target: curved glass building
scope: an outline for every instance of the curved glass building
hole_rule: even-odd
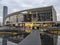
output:
[[[38,22],[49,21],[53,21],[53,22],[57,21],[56,11],[55,10],[53,6],[50,6],[46,7],[36,8],[24,10],[12,13],[7,15],[6,17],[5,24],[8,22],[11,24],[15,24],[18,23],[18,24],[22,22]]]

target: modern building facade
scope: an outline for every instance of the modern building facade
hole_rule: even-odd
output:
[[[14,24],[22,22],[38,22],[49,21],[53,21],[53,22],[57,21],[56,16],[56,12],[53,6],[49,6],[47,7],[37,8],[31,9],[20,11],[6,15],[8,16],[6,16],[5,25],[8,20],[10,23],[10,24]]]

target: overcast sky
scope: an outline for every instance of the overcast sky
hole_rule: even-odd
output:
[[[58,22],[60,19],[60,0],[0,0],[0,21],[2,21],[2,7],[4,6],[8,6],[8,13],[10,13],[21,10],[33,8],[41,7],[53,5],[56,10],[57,14],[58,19],[57,17]]]

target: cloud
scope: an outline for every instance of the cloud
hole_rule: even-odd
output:
[[[4,17],[0,16],[0,22],[2,22],[3,18]]]
[[[8,6],[8,11],[9,9],[8,13],[11,13],[22,10],[33,8],[41,7],[53,5],[55,8],[57,12],[57,16],[59,20],[60,12],[60,0],[11,0],[13,1],[9,0],[0,0],[1,3],[0,8],[1,6],[0,10],[1,9],[3,8],[1,7],[5,5]],[[0,11],[0,13],[2,13],[2,11]],[[59,17],[58,15],[59,13]],[[3,14],[1,14],[1,15],[2,15]]]
[[[12,9],[12,12],[15,12],[19,9]]]
[[[3,17],[1,16],[0,16],[1,19]]]
[[[13,11],[10,10],[17,9],[18,12],[18,9],[21,10],[32,8],[41,7],[50,5],[54,5],[54,8],[55,6],[57,11],[57,6],[59,9],[60,0],[49,0],[51,1],[47,0],[46,1],[44,0],[11,0],[13,1],[9,0],[2,0],[2,5],[7,5],[9,9],[9,13]]]

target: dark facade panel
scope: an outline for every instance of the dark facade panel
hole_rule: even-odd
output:
[[[24,17],[24,22],[31,22],[32,21],[31,17],[33,16],[30,14],[25,14]]]
[[[44,12],[43,10],[43,13],[38,13],[38,21],[53,21],[52,17],[52,13],[50,12]]]

